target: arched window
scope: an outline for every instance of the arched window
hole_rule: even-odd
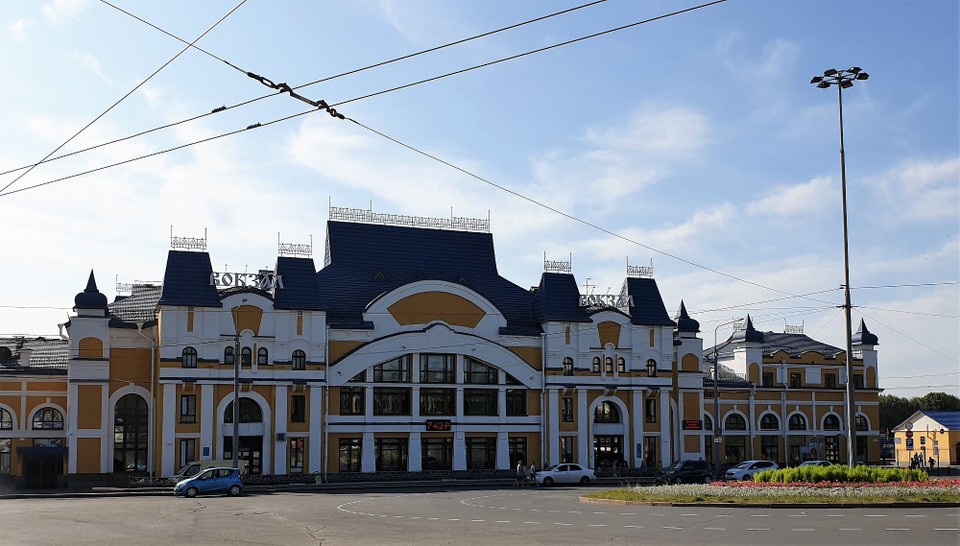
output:
[[[498,370],[494,367],[468,357],[464,359],[465,366],[464,369],[464,382],[471,384],[498,384]]]
[[[857,414],[856,416],[855,425],[856,431],[868,431],[869,427],[868,422],[866,418],[863,414]]]
[[[258,365],[268,365],[268,350],[264,347],[260,347],[258,350]]]
[[[595,408],[594,419],[594,423],[620,423],[620,413],[616,405],[609,401],[603,401]]]
[[[295,370],[304,370],[306,365],[306,356],[304,350],[297,350],[293,351],[292,358],[292,368]]]
[[[0,408],[0,430],[13,430],[13,421],[11,413],[4,409]]]
[[[738,431],[743,431],[747,430],[746,423],[745,419],[740,414],[732,413],[726,417],[725,422],[725,430]]]
[[[565,357],[563,360],[563,375],[570,376],[574,376],[574,360],[570,357]]]
[[[601,361],[599,357],[594,357],[592,362],[593,366],[592,368],[593,372],[598,373],[600,372],[600,367]]]
[[[115,408],[114,427],[114,472],[147,472],[148,432],[148,410],[146,402],[141,396],[134,394],[126,394],[118,400]]]
[[[197,351],[195,348],[187,346],[189,347],[184,348],[182,352],[182,368],[197,368]]]
[[[712,417],[708,414],[703,414],[703,430],[712,432],[713,428]]]
[[[241,366],[250,366],[252,358],[252,351],[250,347],[243,347],[241,350]]]
[[[625,359],[622,357],[618,357],[617,362],[617,371],[621,373],[625,372]]]
[[[824,418],[823,425],[824,430],[836,431],[840,430],[840,422],[839,417],[833,414],[829,414]]]
[[[762,416],[760,420],[760,430],[779,430],[779,420],[776,415],[771,413],[767,413]]]
[[[258,403],[254,400],[250,398],[240,398],[239,411],[239,417],[240,423],[258,423],[263,421],[262,411]],[[233,423],[233,403],[232,401],[227,404],[224,414],[224,423]]]
[[[800,414],[794,414],[790,416],[788,423],[788,428],[793,431],[798,430],[807,430],[807,426],[805,417]]]
[[[608,356],[609,357],[605,357],[604,363],[605,363],[604,369],[606,373],[611,374],[613,373],[613,358]]]
[[[224,349],[223,364],[228,365],[233,365],[235,361],[235,350],[233,346],[228,346]]]
[[[36,430],[63,430],[63,417],[60,411],[55,408],[51,408],[44,408],[35,413],[32,422],[32,428]]]
[[[648,359],[646,365],[648,377],[656,377],[657,373],[657,362],[653,359]]]

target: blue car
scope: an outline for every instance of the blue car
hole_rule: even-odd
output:
[[[174,495],[192,498],[202,494],[226,494],[230,496],[237,496],[241,494],[243,489],[243,483],[240,477],[238,469],[230,467],[215,467],[207,469],[191,478],[186,479],[177,483],[174,489]]]

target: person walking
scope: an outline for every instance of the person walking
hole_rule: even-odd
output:
[[[514,487],[518,487],[522,485],[525,479],[526,469],[522,460],[518,462],[516,468],[516,479],[514,483]]]
[[[536,485],[536,469],[535,465],[532,461],[531,463],[528,470],[530,482],[531,484]]]

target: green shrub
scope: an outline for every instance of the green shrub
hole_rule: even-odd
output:
[[[754,481],[761,483],[802,483],[835,482],[843,483],[850,482],[879,483],[927,481],[929,477],[927,473],[917,469],[876,467],[872,466],[861,465],[851,468],[844,465],[836,464],[828,467],[814,466],[795,467],[761,472],[754,476]]]

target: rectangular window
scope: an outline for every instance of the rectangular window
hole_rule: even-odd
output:
[[[863,389],[864,387],[864,378],[863,374],[854,374],[853,378],[854,380],[854,388],[857,389]]]
[[[780,461],[778,445],[779,440],[777,436],[760,436],[761,444],[761,458],[776,462]]]
[[[465,356],[464,363],[465,367],[464,372],[464,382],[470,384],[498,384],[498,372],[496,368],[475,360]]]
[[[420,411],[421,415],[434,416],[452,416],[456,415],[456,409],[455,405],[456,393],[455,389],[434,389],[420,388]]]
[[[574,455],[576,447],[576,437],[570,436],[560,436],[560,455],[562,463],[567,463],[574,462]]]
[[[508,389],[506,392],[506,416],[527,416],[527,391],[524,389]]]
[[[477,416],[494,416],[498,415],[497,390],[491,389],[464,389],[464,415]]]
[[[298,395],[294,394],[291,399],[291,414],[290,419],[292,423],[306,423],[306,395]]]
[[[420,383],[455,383],[455,355],[449,354],[422,354],[420,357]]]
[[[611,357],[606,357],[604,361],[605,363],[604,369],[605,373],[610,374],[614,373],[613,372],[613,358]]]
[[[289,439],[289,473],[302,473],[304,469],[305,453],[305,448],[306,438],[298,437]]]
[[[510,467],[515,468],[518,463],[522,462],[528,466],[532,461],[528,460],[527,452],[527,437],[510,437],[508,440],[510,459]]]
[[[448,437],[439,438],[431,437],[422,437],[421,441],[422,463],[421,467],[423,471],[439,470],[452,470],[453,439]]]
[[[411,394],[410,389],[400,388],[374,388],[373,395],[374,415],[411,415],[411,410],[410,400]]]
[[[625,368],[625,359],[622,357],[618,357],[617,360],[617,369],[618,373],[623,373],[626,371]]]
[[[467,470],[486,469],[496,469],[496,438],[466,438],[466,446]]]
[[[833,373],[828,373],[824,375],[824,386],[827,388],[837,388],[837,375]]]
[[[365,387],[340,387],[340,415],[365,415]]]
[[[410,382],[411,378],[411,355],[405,355],[373,367],[374,382]]]
[[[361,472],[361,440],[358,438],[341,438],[339,441],[339,472]]]
[[[563,375],[568,376],[574,376],[574,363],[572,359],[568,357],[563,360]]]
[[[186,394],[180,396],[180,423],[197,423],[196,406],[196,395],[190,394]]]
[[[770,371],[763,371],[762,374],[762,387],[774,387],[774,372]]]
[[[186,464],[197,460],[196,453],[196,439],[192,438],[179,439],[179,448],[178,452],[179,462],[178,468],[186,465]]]
[[[802,380],[800,372],[789,372],[789,384],[790,388],[798,388],[802,387]]]
[[[565,397],[562,399],[562,403],[561,420],[564,422],[574,422],[574,407],[573,398],[569,397]]]
[[[657,399],[653,398],[649,398],[645,400],[645,421],[648,423],[657,423]]]
[[[408,446],[408,442],[406,438],[381,438],[375,440],[376,471],[406,471],[408,468],[407,462],[408,456],[407,450]]]
[[[657,469],[657,452],[658,454],[657,446],[659,437],[654,436],[648,436],[643,438],[643,446],[644,452],[642,464],[649,469]]]

